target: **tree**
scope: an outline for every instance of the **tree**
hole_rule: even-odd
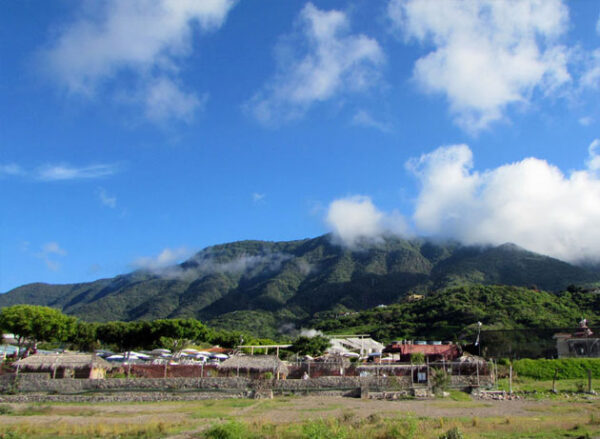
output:
[[[98,347],[97,334],[97,324],[80,321],[77,321],[74,326],[73,330],[69,336],[68,341],[72,346],[73,348],[84,351],[94,351]]]
[[[329,339],[319,335],[315,335],[317,336],[311,337],[301,336],[296,339],[290,348],[291,351],[303,355],[309,355],[314,357],[317,356],[322,355],[325,350],[329,347],[330,343]]]
[[[63,314],[58,310],[50,307],[31,305],[16,305],[4,308],[0,312],[0,330],[13,333],[17,340],[19,351],[26,345],[29,347],[35,347],[39,341],[66,341],[72,332],[76,322],[75,318]]]

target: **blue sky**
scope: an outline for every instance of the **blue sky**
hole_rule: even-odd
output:
[[[0,152],[0,292],[34,281],[60,283],[84,281],[177,262],[205,246],[244,239],[293,240],[332,232],[340,245],[351,246],[389,234],[450,237],[472,245],[514,242],[526,248],[576,263],[600,258],[600,106],[600,5],[595,2],[561,2],[556,0],[437,2],[428,0],[350,1],[128,1],[130,2],[0,1]]]

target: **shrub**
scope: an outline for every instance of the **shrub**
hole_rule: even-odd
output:
[[[4,405],[0,405],[0,415],[9,415],[13,413],[13,410],[11,406],[2,404]]]
[[[344,439],[347,435],[346,430],[344,429],[338,428],[338,425],[332,425],[322,420],[318,420],[316,421],[309,421],[302,426],[302,437],[308,439]]]
[[[211,439],[245,439],[253,437],[247,429],[245,425],[238,422],[233,421],[222,424],[216,425],[207,430],[204,437]]]
[[[420,352],[416,352],[416,353],[411,354],[410,359],[411,359],[411,363],[416,364],[424,364],[425,362],[425,358],[424,354]]]
[[[448,389],[451,380],[449,376],[444,369],[437,369],[432,371],[431,377],[432,379],[432,389],[434,393],[439,394]]]
[[[439,436],[439,439],[463,439],[464,437],[463,435],[458,428],[459,427],[455,427],[450,429],[443,434]]]

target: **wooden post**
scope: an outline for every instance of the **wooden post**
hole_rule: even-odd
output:
[[[556,381],[558,377],[558,373],[559,371],[557,367],[555,370],[555,372],[553,378],[552,387],[552,391],[553,393],[557,393],[556,386]]]
[[[308,376],[310,379],[311,375],[310,370],[310,366],[311,362],[310,361],[306,362],[308,363]]]
[[[512,363],[509,366],[509,393],[512,395],[513,392],[512,385],[513,372]]]
[[[480,379],[479,368],[479,364],[480,363],[476,362],[476,366],[477,380],[477,386],[480,387]]]
[[[163,376],[165,378],[167,378],[168,372],[168,364],[169,360],[166,360],[165,363],[164,371]]]
[[[592,393],[593,389],[592,388],[592,370],[590,369],[587,370],[588,378],[588,393]]]
[[[204,360],[201,364],[201,378],[205,377],[204,376],[203,370],[204,368]]]

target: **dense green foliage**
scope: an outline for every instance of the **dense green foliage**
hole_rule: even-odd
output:
[[[587,371],[591,369],[593,378],[600,378],[600,359],[568,358],[570,359],[557,359],[553,360],[545,359],[527,359],[517,360],[513,362],[513,370],[520,376],[529,377],[541,380],[553,380],[555,372],[558,368],[558,379],[581,379],[583,380],[588,378]]]
[[[330,344],[329,339],[319,335],[312,336],[314,337],[301,336],[297,338],[289,349],[293,352],[298,354],[305,355],[309,355],[313,357],[319,356],[323,354]]]
[[[30,305],[14,305],[0,310],[0,332],[6,332],[14,334],[17,339],[19,348],[23,347],[27,341],[31,346],[35,346],[38,342],[47,341],[64,341],[70,336],[74,329],[75,325],[75,319],[63,314],[58,310],[49,307]]]
[[[314,327],[324,331],[340,333],[370,333],[377,339],[387,341],[394,339],[415,337],[454,340],[476,332],[476,322],[482,321],[484,330],[506,330],[524,328],[567,328],[574,327],[582,316],[586,316],[592,323],[600,321],[600,296],[594,291],[587,291],[580,290],[555,294],[519,287],[470,285],[445,289],[425,297],[421,300],[411,301],[340,316],[329,313],[322,313],[313,320]]]
[[[328,235],[313,239],[285,242],[244,241],[207,248],[180,265],[154,272],[142,271],[88,283],[65,285],[34,284],[22,286],[0,296],[0,308],[21,303],[49,305],[85,320],[102,322],[187,318],[199,319],[217,328],[250,332],[256,336],[275,338],[282,324],[304,325],[317,313],[338,313],[368,309],[381,304],[401,303],[408,293],[429,294],[449,287],[475,283],[512,285],[526,287],[534,285],[546,291],[558,292],[570,284],[587,285],[600,281],[598,271],[575,266],[509,245],[494,247],[465,247],[452,242],[436,243],[418,239],[408,240],[390,238],[351,250],[334,244]],[[454,322],[454,315],[443,316],[438,325],[461,325],[481,319],[489,305],[483,301],[470,311],[464,305],[462,311],[452,305],[464,321]],[[542,323],[534,311],[520,318],[522,325]],[[419,330],[418,322],[405,328],[404,323],[410,323],[410,318],[402,322],[402,332],[409,334]],[[543,310],[548,315],[565,315],[553,310]],[[380,335],[393,337],[392,332],[388,327]]]

